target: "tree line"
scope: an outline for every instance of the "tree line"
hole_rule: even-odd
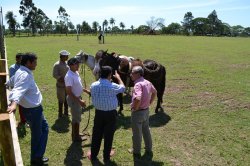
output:
[[[214,10],[206,17],[200,17],[194,18],[191,12],[185,13],[182,23],[172,23],[167,26],[164,25],[164,19],[152,17],[147,21],[145,25],[141,25],[136,28],[132,25],[129,28],[125,29],[126,25],[122,22],[119,23],[119,26],[114,24],[117,22],[114,18],[110,18],[109,21],[106,19],[101,23],[94,21],[91,26],[88,22],[84,21],[80,24],[74,25],[70,20],[70,16],[64,7],[60,6],[58,10],[58,21],[52,21],[40,8],[36,7],[32,0],[21,0],[19,10],[19,14],[23,16],[23,20],[21,24],[16,21],[16,17],[12,11],[8,11],[5,16],[8,25],[8,29],[5,30],[5,34],[11,34],[15,36],[17,32],[22,33],[27,33],[32,35],[61,34],[92,34],[96,35],[98,33],[115,34],[119,33],[134,34],[160,34],[183,35],[215,36],[250,36],[250,27],[245,28],[241,25],[231,26],[219,19],[215,10]]]

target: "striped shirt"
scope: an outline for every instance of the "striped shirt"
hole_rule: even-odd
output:
[[[123,85],[119,85],[115,83],[113,83],[106,79],[99,79],[99,80],[93,83],[92,84],[90,88],[91,95],[92,99],[92,102],[95,108],[99,110],[106,111],[115,110],[118,106],[117,94],[119,93],[123,93],[125,90],[125,86]]]

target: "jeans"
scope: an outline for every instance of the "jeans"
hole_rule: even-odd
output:
[[[31,132],[31,160],[38,158],[42,158],[45,152],[47,143],[49,129],[48,124],[43,114],[43,108],[40,104],[40,106],[33,108],[23,108],[23,113],[26,119],[30,126]]]

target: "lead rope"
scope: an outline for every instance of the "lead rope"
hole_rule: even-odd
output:
[[[90,119],[90,110],[91,110],[89,107],[88,111],[88,119],[87,123],[85,127],[82,131],[83,134],[89,136],[91,135],[87,132],[88,133],[84,133],[85,131],[88,127]],[[84,69],[83,73],[84,77],[83,79],[84,85],[85,90],[86,88],[87,87],[85,77],[86,79],[85,74],[85,62],[84,64],[84,68],[83,71]],[[88,105],[89,106],[90,106],[90,94],[88,100],[89,100]],[[84,108],[82,106],[82,112],[84,112]]]

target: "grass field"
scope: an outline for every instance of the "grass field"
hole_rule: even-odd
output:
[[[74,166],[81,165],[91,165],[88,159],[83,157],[90,147],[90,140],[81,144],[71,143],[71,129],[70,118],[57,119],[57,102],[55,90],[55,81],[52,76],[52,66],[59,59],[58,52],[62,49],[67,49],[71,54],[70,58],[81,49],[90,54],[94,55],[99,49],[103,49],[143,59],[152,59],[164,65],[167,70],[167,86],[164,96],[164,111],[154,115],[154,104],[151,108],[151,114],[150,121],[153,140],[153,148],[154,156],[152,161],[142,160],[133,162],[133,156],[126,151],[132,146],[130,120],[129,102],[125,103],[124,117],[118,117],[118,123],[114,141],[116,153],[112,159],[116,165],[154,165],[158,166],[167,165],[250,165],[250,48],[250,38],[233,38],[166,36],[107,36],[104,44],[98,44],[97,36],[81,36],[78,42],[75,37],[41,37],[19,38],[6,38],[9,65],[14,63],[15,53],[30,51],[38,54],[38,67],[34,73],[35,78],[44,98],[43,103],[45,114],[50,126],[50,131],[46,154],[50,159],[49,165],[57,166],[62,165]],[[20,141],[22,154],[25,165],[29,165],[30,143],[30,129],[20,131]],[[88,69],[86,79],[88,87],[94,81],[94,77]],[[84,113],[82,116],[81,129],[87,124],[88,113]],[[92,129],[94,112],[92,107],[90,125],[87,130],[92,135]],[[98,156],[102,162],[102,147]],[[86,94],[82,96],[91,104]]]

